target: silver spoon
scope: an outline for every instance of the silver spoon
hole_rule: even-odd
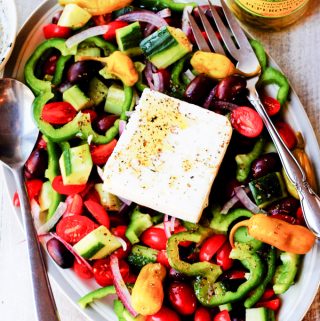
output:
[[[13,79],[0,79],[0,161],[6,166],[11,169],[15,179],[20,199],[20,204],[26,236],[31,269],[32,283],[38,321],[58,321],[59,319],[56,307],[47,275],[45,265],[37,235],[33,223],[29,202],[24,184],[23,167],[33,148],[38,136],[38,131],[33,121],[32,116],[31,109],[34,96],[30,89],[20,82]]]

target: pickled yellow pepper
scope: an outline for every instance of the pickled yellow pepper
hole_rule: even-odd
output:
[[[229,236],[230,243],[234,248],[234,234],[238,228],[244,226],[248,228],[248,234],[254,238],[284,251],[296,254],[306,254],[311,249],[315,242],[316,238],[314,234],[305,227],[300,225],[294,225],[278,219],[262,214],[255,214],[250,219],[242,221],[235,225],[232,229]]]

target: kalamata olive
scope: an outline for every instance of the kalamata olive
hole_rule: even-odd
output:
[[[215,97],[220,100],[231,101],[235,100],[239,95],[246,91],[246,87],[247,83],[245,78],[240,76],[234,75],[225,78],[221,81],[217,85]]]
[[[210,78],[209,78],[202,74],[201,74],[197,76],[189,83],[184,93],[184,99],[189,102],[195,104],[201,105],[209,94],[211,90],[214,85],[214,81]]]
[[[52,258],[60,267],[64,269],[72,267],[74,262],[74,256],[70,253],[72,252],[68,251],[64,244],[63,244],[58,240],[54,238],[52,238],[46,243],[47,249],[49,254]]]
[[[264,154],[255,160],[252,164],[251,168],[253,177],[258,178],[266,175],[271,172],[279,171],[281,168],[281,163],[279,157],[277,153],[266,153],[268,154]]]
[[[56,68],[57,61],[59,57],[58,55],[52,55],[46,60],[43,66],[43,73],[46,75],[54,75]]]
[[[271,205],[268,209],[268,214],[273,215],[277,214],[288,215],[294,216],[297,210],[300,205],[300,202],[296,199],[292,197],[288,197],[288,198],[283,199]]]
[[[99,62],[89,61],[80,61],[73,63],[69,68],[67,73],[67,77],[68,81],[72,84],[74,84],[86,81],[90,79],[94,75],[101,65]]]
[[[25,174],[28,179],[39,178],[43,177],[48,164],[48,158],[47,151],[43,149],[35,149],[30,155],[26,163],[25,164]]]
[[[57,11],[52,18],[52,22],[53,24],[57,24],[61,16],[62,12],[62,10],[58,11]]]
[[[94,122],[93,125],[94,130],[95,130],[100,134],[105,134],[105,133],[109,128],[113,126],[114,122],[119,118],[117,115],[111,115],[103,114],[99,116],[98,116]]]
[[[212,105],[216,99],[215,95],[216,91],[216,85],[210,92],[209,94],[205,100],[202,106],[207,109],[211,109]]]

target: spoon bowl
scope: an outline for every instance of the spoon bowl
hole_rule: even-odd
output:
[[[36,142],[38,135],[38,130],[32,118],[32,105],[34,96],[30,89],[22,83],[14,79],[0,79],[0,161],[11,170],[14,176],[20,201],[20,205],[26,236],[31,271],[32,283],[38,321],[57,321],[59,320],[50,285],[48,279],[39,241],[33,223],[28,196],[25,188],[23,170],[24,165],[30,154]]]

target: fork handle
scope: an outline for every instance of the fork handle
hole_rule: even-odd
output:
[[[278,133],[260,100],[257,91],[251,89],[248,98],[262,119],[268,131],[277,150],[283,166],[290,180],[294,185],[299,195],[303,212],[304,218],[309,229],[320,239],[320,214],[320,198],[312,189],[307,181],[305,173]]]

